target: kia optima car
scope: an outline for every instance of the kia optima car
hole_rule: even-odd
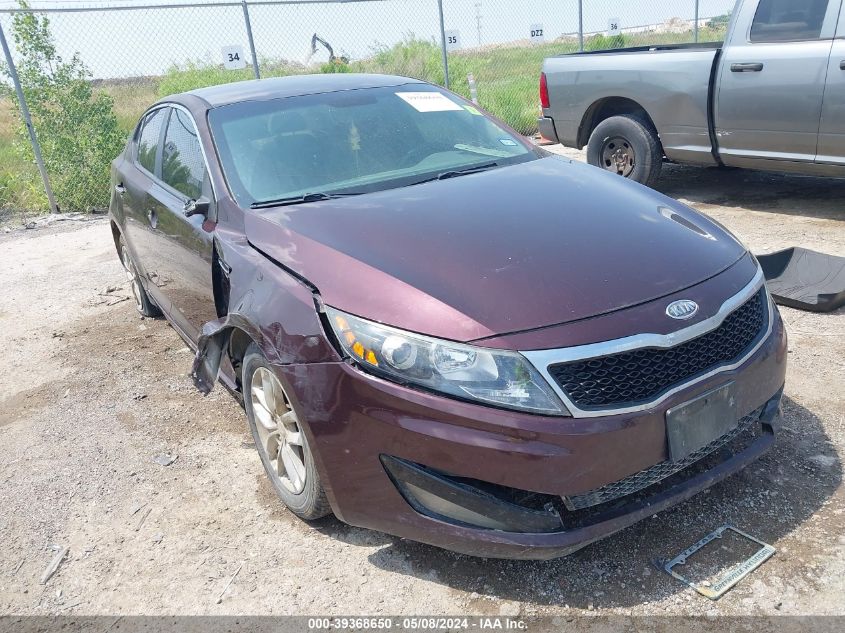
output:
[[[196,352],[193,379],[205,393],[219,380],[243,402],[258,454],[278,496],[293,513],[308,521],[332,513],[346,522],[473,555],[543,559],[564,555],[694,495],[758,458],[774,441],[786,362],[786,336],[755,259],[726,229],[674,200],[593,167],[550,155],[471,103],[437,86],[397,76],[323,75],[235,83],[168,97],[147,110],[112,171],[111,231],[141,314],[163,314]]]

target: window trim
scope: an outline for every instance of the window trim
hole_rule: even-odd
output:
[[[137,142],[139,134],[147,117],[157,110],[166,109],[170,110],[175,109],[184,112],[192,123],[197,134],[197,140],[199,144],[214,203],[218,203],[215,185],[212,177],[207,154],[200,138],[199,127],[192,113],[183,105],[173,102],[162,102],[151,107],[143,115],[136,131],[136,135],[134,164],[144,172],[152,177],[157,185],[161,187],[168,193],[184,201],[191,200],[184,194],[176,190],[164,181],[160,174],[166,133],[170,123],[171,112],[169,111],[165,114],[166,120],[160,132],[159,145],[156,156],[156,174],[152,174],[137,161]]]

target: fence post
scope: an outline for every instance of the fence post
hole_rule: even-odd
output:
[[[54,196],[35,131],[26,101],[4,32],[0,23],[0,40],[12,82],[13,82],[22,116],[27,129],[34,156],[42,179],[50,208],[53,213],[58,213],[59,209]]]
[[[258,62],[256,52],[247,2],[246,0],[242,0],[242,6],[244,17],[246,32],[250,49],[255,78],[260,80],[260,71]]]
[[[442,63],[443,63],[445,86],[449,90],[450,84],[447,49],[446,42],[445,27],[443,7],[443,0],[438,0],[439,21],[441,41]]]
[[[579,28],[578,26],[579,44],[579,51],[584,53],[584,33],[583,10],[583,0],[578,0],[578,20]]]
[[[700,0],[695,0],[695,11],[694,34],[694,40],[697,44],[699,41],[699,26],[700,4]]]

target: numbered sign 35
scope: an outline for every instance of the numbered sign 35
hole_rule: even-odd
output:
[[[446,50],[449,51],[457,50],[462,47],[461,42],[461,36],[459,30],[445,30]]]
[[[532,43],[542,43],[545,41],[544,34],[544,29],[542,24],[532,24],[530,27],[530,39]]]
[[[621,23],[619,18],[610,18],[608,24],[608,35],[611,36],[620,35],[622,31],[621,28]]]
[[[224,68],[232,70],[242,69],[246,67],[246,59],[244,55],[244,51],[242,46],[226,46],[221,49],[223,57]]]

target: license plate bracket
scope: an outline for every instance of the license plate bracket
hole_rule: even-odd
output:
[[[664,564],[664,571],[680,581],[686,584],[700,594],[712,600],[717,600],[744,578],[759,567],[776,552],[774,547],[762,541],[731,525],[725,525],[706,536],[673,559]],[[707,583],[696,582],[679,573],[675,568],[687,564],[687,560],[714,540],[722,539],[726,532],[732,532],[761,548],[748,558],[732,566],[719,578]]]
[[[706,393],[688,402],[668,410],[666,414],[666,429],[670,459],[675,462],[680,461],[738,427],[739,418],[737,412],[734,383],[730,382]]]

